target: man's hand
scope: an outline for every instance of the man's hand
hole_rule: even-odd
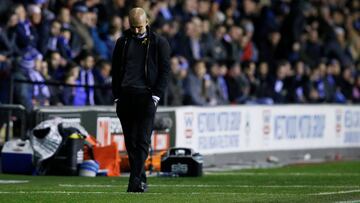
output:
[[[154,104],[156,107],[160,99],[158,96],[152,95],[152,99],[154,103]]]

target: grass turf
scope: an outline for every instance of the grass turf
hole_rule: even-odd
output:
[[[87,178],[83,177],[28,176],[0,174],[0,202],[116,202],[168,202],[172,203],[179,202],[263,202],[328,202],[347,201],[360,202],[360,161],[334,162],[330,163],[294,165],[279,168],[265,169],[252,169],[214,173],[208,173],[199,178],[149,177],[149,192],[144,194],[129,194],[125,192],[127,185],[127,177],[118,177],[114,178],[106,177]],[[4,180],[24,180],[29,181],[24,183],[4,183]]]

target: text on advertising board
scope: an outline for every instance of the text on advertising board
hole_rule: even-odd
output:
[[[305,139],[321,138],[324,136],[325,122],[325,115],[319,114],[313,115],[283,115],[275,116],[274,121],[274,140]]]

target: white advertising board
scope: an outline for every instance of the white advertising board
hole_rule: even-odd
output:
[[[284,105],[282,106],[237,106],[215,107],[181,107],[176,110],[176,140],[175,145],[178,147],[189,147],[203,154],[273,150],[315,149],[322,148],[351,147],[360,147],[360,106],[322,105]]]

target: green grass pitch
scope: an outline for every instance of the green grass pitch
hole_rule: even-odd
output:
[[[328,163],[295,165],[278,168],[264,169],[252,169],[211,173],[206,173],[202,178],[149,177],[149,192],[142,194],[127,194],[126,191],[128,177],[98,177],[94,178],[74,177],[30,176],[0,174],[0,202],[8,203],[13,202],[125,202],[164,202],[169,203],[182,202],[204,202],[208,203],[215,202],[331,202],[360,202],[360,161],[334,162]]]

